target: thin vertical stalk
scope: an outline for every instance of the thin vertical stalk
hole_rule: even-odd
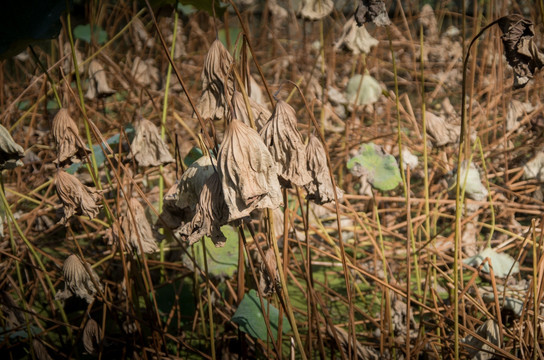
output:
[[[217,359],[216,358],[215,341],[214,328],[213,309],[211,293],[210,288],[210,283],[207,259],[206,249],[205,238],[202,238],[201,240],[203,255],[205,271],[206,286],[208,301],[208,310],[210,333],[210,337],[211,355],[213,360]]]

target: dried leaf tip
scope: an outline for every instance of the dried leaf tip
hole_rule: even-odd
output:
[[[135,252],[139,254],[144,253],[148,254],[156,252],[159,248],[157,244],[157,237],[154,233],[148,220],[147,219],[144,208],[136,198],[131,198],[129,201],[129,209],[126,215],[121,217],[121,228],[128,244]]]
[[[533,77],[535,70],[544,68],[544,54],[540,52],[534,41],[534,27],[532,22],[524,18],[521,15],[516,14],[499,18],[497,22],[503,34],[501,37],[503,43],[505,56],[509,65],[513,68],[514,74],[514,87],[515,89],[524,87]]]
[[[299,186],[303,186],[310,182],[312,179],[307,169],[306,162],[305,147],[300,133],[297,128],[297,122],[295,110],[288,104],[284,101],[279,100],[277,103],[273,113],[270,119],[260,132],[261,137],[269,149],[278,166],[278,174],[281,180],[287,185],[294,184]]]
[[[66,224],[73,215],[85,215],[92,219],[97,215],[101,207],[99,203],[101,196],[100,191],[83,185],[75,176],[63,171],[58,171],[55,178],[55,184],[57,193],[63,205],[63,210],[64,214],[59,223]]]
[[[248,98],[252,116],[256,128],[259,132],[271,117],[271,112],[264,106],[260,104],[251,98]],[[248,110],[242,92],[234,91],[232,98],[232,102],[234,111],[234,115],[232,117],[239,119],[247,125],[251,127],[251,123]]]
[[[368,22],[372,22],[378,26],[383,26],[390,25],[391,23],[383,0],[359,0],[359,3],[355,13],[355,19],[358,26],[362,26],[364,24]]]
[[[221,230],[221,226],[225,225],[228,221],[229,217],[229,210],[225,200],[221,180],[218,173],[213,173],[206,181],[200,195],[196,208],[196,212],[191,222],[186,224],[179,229],[176,234],[187,239],[190,246],[205,236],[209,236],[217,248],[225,245],[226,239]]]
[[[89,86],[87,92],[84,96],[88,99],[102,98],[110,96],[114,94],[115,90],[111,89],[108,83],[106,73],[102,64],[97,60],[92,60],[90,64],[88,69],[89,79]]]
[[[335,200],[333,184],[330,177],[325,150],[320,140],[312,134],[306,147],[306,157],[309,170],[313,180],[304,186],[308,194],[308,198],[319,204],[329,203]],[[343,190],[336,188],[337,195],[339,200],[343,197]]]
[[[302,0],[302,5],[298,13],[303,17],[310,20],[317,20],[321,19],[325,17],[331,13],[334,5],[332,0]]]
[[[55,299],[61,300],[65,300],[69,298],[73,295],[86,300],[90,304],[93,300],[95,295],[98,291],[96,288],[94,282],[98,285],[101,291],[103,291],[102,285],[100,284],[98,275],[97,275],[87,262],[87,265],[91,272],[94,284],[91,276],[78,256],[71,254],[65,261],[63,265],[63,271],[65,282],[65,287],[64,291],[58,292]]]
[[[54,162],[62,165],[69,162],[79,162],[79,160],[83,160],[90,151],[84,143],[79,134],[79,130],[75,122],[71,117],[68,111],[64,107],[58,111],[53,120],[51,131],[57,147],[57,158]]]
[[[350,18],[344,25],[342,34],[341,36],[335,45],[335,49],[345,48],[352,52],[354,55],[365,54],[369,54],[372,48],[378,45],[379,41],[377,40],[368,33],[365,26],[357,26],[354,19]]]
[[[82,341],[86,352],[90,354],[96,354],[99,348],[100,342],[100,335],[101,331],[99,326],[97,322],[93,319],[89,319],[86,324],[83,332],[83,336]]]
[[[6,169],[12,169],[18,166],[24,166],[21,160],[24,156],[24,151],[22,147],[14,141],[9,132],[6,128],[0,125],[0,171]]]
[[[202,93],[197,105],[198,110],[201,116],[206,119],[219,120],[225,116],[227,104],[226,99],[230,98],[229,94],[232,94],[233,88],[233,76],[229,72],[233,59],[231,55],[219,40],[215,40],[212,44],[205,59],[202,74]],[[225,89],[229,93],[225,94]]]
[[[135,122],[135,137],[131,144],[131,153],[129,154],[128,159],[134,158],[137,161],[138,165],[143,167],[150,166],[156,166],[163,165],[174,162],[174,160],[170,153],[166,144],[160,136],[158,128],[150,121],[141,117]]]
[[[238,219],[248,216],[255,208],[277,208],[282,202],[281,189],[278,181],[275,162],[268,149],[257,132],[237,119],[233,119],[227,129],[218,156],[218,169],[226,202],[229,210],[229,221]]]

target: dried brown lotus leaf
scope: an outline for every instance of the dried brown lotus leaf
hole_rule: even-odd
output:
[[[357,26],[354,19],[350,18],[344,25],[342,34],[335,45],[335,49],[345,48],[352,52],[355,55],[364,54],[368,54],[372,48],[379,44],[379,41],[372,37],[367,31],[365,26]]]
[[[472,335],[469,335],[462,339],[462,344],[465,345],[468,352],[468,359],[475,360],[485,360],[494,359],[495,349],[487,343],[495,345],[497,347],[501,347],[502,338],[499,326],[496,321],[489,319],[480,325],[476,330],[476,334],[488,342],[484,342]]]
[[[268,149],[257,132],[237,119],[233,119],[227,128],[218,156],[218,169],[222,182],[222,186],[229,212],[229,221],[238,219],[248,216],[255,208],[277,208],[282,202],[281,190],[278,180],[276,169],[276,164]]]
[[[335,200],[333,186],[327,164],[325,149],[319,139],[312,134],[306,147],[306,153],[307,163],[312,179],[313,180],[304,186],[308,194],[307,198],[319,204],[329,203]],[[336,188],[338,198],[341,199],[343,194],[343,190]]]
[[[533,23],[520,15],[514,14],[499,19],[498,24],[503,34],[501,37],[504,47],[504,53],[509,65],[513,68],[514,74],[514,89],[524,87],[533,76],[535,71],[544,67],[544,54],[540,52],[533,38],[535,36]]]
[[[170,153],[166,144],[160,136],[158,128],[150,121],[141,117],[135,122],[135,136],[131,144],[131,151],[128,157],[129,160],[133,158],[137,161],[138,165],[143,167],[163,165],[174,162],[174,160]]]
[[[383,0],[360,0],[354,16],[358,26],[362,26],[364,24],[368,22],[372,22],[378,26],[383,26],[390,25],[391,23]]]
[[[101,207],[100,200],[102,196],[98,190],[85,186],[74,176],[63,171],[58,171],[55,177],[55,184],[57,193],[63,205],[63,216],[59,222],[59,223],[64,224],[74,215],[84,215],[92,219],[97,215]]]
[[[250,107],[252,111],[253,119],[257,131],[260,131],[266,123],[271,117],[271,113],[266,107],[262,105],[250,98],[248,98]],[[251,126],[249,115],[244,99],[243,94],[235,90],[232,97],[232,103],[234,111],[235,117],[245,123],[246,125]]]
[[[331,13],[334,6],[333,0],[302,0],[302,5],[300,9],[299,14],[303,17],[310,20],[317,20],[321,19],[325,17]]]
[[[207,180],[202,189],[196,208],[195,214],[191,222],[181,227],[176,233],[176,235],[186,238],[190,246],[198,241],[204,236],[209,236],[216,247],[220,247],[224,245],[227,240],[221,230],[221,226],[225,225],[229,219],[229,210],[225,200],[221,180],[218,173],[214,172]]]
[[[419,22],[423,27],[425,36],[425,40],[433,42],[438,39],[438,29],[437,20],[433,9],[431,5],[425,4],[422,8],[419,18]]]
[[[32,346],[34,354],[38,360],[53,360],[52,358],[47,351],[46,347],[43,345],[41,341],[36,338],[35,337],[32,341]]]
[[[178,199],[176,203],[176,206],[181,209],[188,207],[194,210],[199,200],[200,193],[209,177],[215,172],[216,161],[214,160],[212,166],[212,160],[210,156],[202,156],[188,167],[181,177],[178,188]]]
[[[84,160],[90,151],[84,143],[79,134],[79,130],[75,122],[71,117],[68,111],[64,107],[58,111],[53,120],[51,131],[57,147],[57,158],[53,161],[56,163],[63,164],[69,162],[76,162],[79,160]]]
[[[261,259],[259,287],[264,296],[268,297],[273,295],[276,291],[276,284],[280,284],[280,277],[278,272],[276,259],[273,248],[268,248],[264,254],[264,259]],[[269,273],[269,268],[273,273],[273,275]]]
[[[154,43],[154,39],[149,34],[145,28],[144,23],[138,18],[136,17],[132,19],[131,29],[133,41],[134,46],[137,52],[139,52],[145,47],[153,48]]]
[[[206,119],[219,120],[224,118],[226,112],[228,95],[233,93],[233,75],[229,73],[229,69],[233,61],[232,57],[227,50],[219,40],[215,40],[212,44],[205,59],[202,74],[202,94],[197,104],[197,108],[201,116]],[[226,90],[229,94],[224,94]],[[225,81],[227,82],[225,89]]]
[[[85,349],[87,353],[91,354],[95,354],[99,351],[100,338],[100,334],[101,330],[97,322],[93,319],[89,319],[86,324],[83,333],[82,341]]]
[[[18,166],[23,166],[23,162],[21,160],[24,156],[24,151],[22,147],[14,141],[9,132],[6,128],[0,125],[0,170],[8,169],[12,169]]]
[[[260,133],[263,140],[268,147],[278,166],[278,174],[281,180],[288,185],[292,183],[299,186],[303,186],[310,182],[312,179],[307,169],[306,162],[305,147],[300,134],[296,126],[297,124],[296,114],[293,108],[284,101],[279,100],[277,103],[273,113],[269,121],[265,125]]]
[[[507,131],[511,131],[519,128],[521,124],[520,123],[521,119],[535,109],[530,102],[522,102],[514,99],[509,103],[508,107],[506,119],[506,125]]]
[[[159,227],[165,226],[170,229],[177,228],[181,223],[183,219],[184,210],[179,208],[176,204],[178,200],[178,191],[179,181],[176,181],[169,189],[165,194],[163,198],[163,210],[158,219],[156,223]]]
[[[329,336],[334,340],[336,335],[344,353],[347,357],[350,347],[353,348],[352,344],[353,342],[351,336],[344,330],[338,326],[334,325],[334,330],[328,325],[326,329]],[[356,344],[357,354],[357,359],[373,360],[377,360],[381,359],[380,354],[372,347],[362,345],[358,340]]]
[[[177,59],[181,56],[186,54],[185,43],[187,39],[183,32],[183,25],[181,19],[178,19],[177,23],[176,34],[176,40],[173,59]],[[166,43],[170,50],[172,45],[173,39],[173,35],[174,19],[171,15],[171,17],[162,17],[159,23],[160,28]]]
[[[445,119],[431,112],[427,111],[425,112],[427,127],[427,131],[435,140],[434,142],[436,146],[443,146],[449,144],[454,144],[459,141],[460,131],[460,125],[454,124],[449,122]]]
[[[90,304],[93,300],[95,295],[98,291],[96,288],[94,283],[98,284],[100,291],[103,291],[103,287],[99,281],[99,277],[89,265],[94,282],[91,278],[84,265],[77,255],[71,254],[64,262],[63,267],[63,271],[65,282],[65,287],[64,291],[58,292],[56,296],[57,300],[65,300],[73,295],[86,300]]]
[[[155,60],[153,59],[142,60],[140,57],[135,57],[131,70],[131,74],[138,85],[142,87],[148,87],[152,90],[156,90],[159,88],[160,78],[160,73],[158,69],[155,65]]]
[[[64,55],[64,59],[62,67],[65,74],[69,74],[73,72],[75,68],[73,64],[73,59],[71,47],[70,43],[66,42],[63,47]],[[83,60],[81,52],[74,47],[77,62],[78,66],[79,73],[82,73],[84,71]]]
[[[129,201],[129,210],[127,210],[127,214],[121,218],[121,226],[125,239],[132,250],[139,254],[144,253],[148,254],[156,252],[159,248],[157,243],[157,239],[146,216],[144,208],[136,198],[131,198]]]
[[[87,92],[84,96],[88,99],[102,98],[110,96],[114,94],[115,90],[111,89],[108,83],[106,73],[101,63],[97,60],[92,60],[89,65],[88,71],[89,77],[89,86]]]

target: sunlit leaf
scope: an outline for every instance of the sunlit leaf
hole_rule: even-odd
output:
[[[385,153],[383,149],[371,143],[361,145],[361,147],[358,154],[350,159],[347,164],[347,168],[354,173],[368,176],[368,182],[375,188],[379,190],[386,191],[396,188],[402,181],[397,161],[392,155]]]

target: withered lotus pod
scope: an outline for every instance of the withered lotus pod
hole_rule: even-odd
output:
[[[221,180],[218,173],[214,172],[207,180],[202,189],[196,208],[196,212],[194,217],[190,223],[186,224],[179,229],[176,234],[187,239],[190,245],[198,241],[204,236],[209,236],[214,243],[216,247],[220,247],[224,245],[227,240],[221,231],[221,226],[227,224],[229,217],[229,210],[225,201]]]
[[[281,180],[287,185],[294,184],[300,186],[304,186],[312,180],[307,168],[306,163],[305,147],[300,134],[297,128],[297,122],[295,110],[288,104],[284,101],[278,101],[271,117],[260,132],[261,137],[269,149],[278,166],[278,174]]]
[[[252,99],[248,98],[250,107],[252,112],[253,118],[257,131],[260,131],[266,123],[271,117],[271,112],[264,106],[258,103]],[[250,126],[251,124],[247,107],[242,93],[235,90],[232,97],[232,103],[234,111],[234,117],[242,121],[247,125]]]
[[[0,125],[0,171],[6,169],[12,169],[18,166],[22,166],[24,164],[21,160],[24,156],[24,152],[23,148],[14,141],[9,132],[6,128]]]
[[[275,285],[280,283],[280,277],[278,272],[276,259],[273,248],[268,248],[264,254],[264,259],[261,259],[259,287],[264,296],[268,297],[274,294],[276,291]],[[274,273],[270,274],[268,269]]]
[[[514,74],[514,87],[515,89],[524,87],[533,76],[535,71],[544,67],[544,54],[540,52],[533,38],[535,36],[533,23],[520,15],[515,14],[500,18],[497,22],[503,34],[501,37],[503,43],[505,56],[509,64],[513,68]]]
[[[99,203],[101,196],[100,191],[83,185],[75,176],[63,171],[58,171],[55,177],[55,184],[57,193],[63,205],[63,216],[59,222],[60,224],[66,224],[73,215],[85,215],[92,219],[97,215],[101,207]]]
[[[306,155],[308,167],[313,180],[304,186],[308,194],[308,198],[319,204],[329,203],[335,200],[333,185],[331,180],[326,157],[325,150],[320,140],[316,136],[311,135],[306,148]],[[342,197],[343,193],[342,189],[336,188],[337,195],[339,199]]]
[[[364,24],[368,22],[372,22],[378,26],[383,26],[390,25],[391,23],[383,0],[359,0],[359,3],[355,13],[355,19],[358,26],[362,26]]]
[[[100,334],[101,330],[97,322],[93,319],[89,319],[86,324],[83,332],[83,336],[82,341],[85,349],[87,353],[92,354],[96,354],[99,348],[100,340]]]
[[[233,75],[229,73],[229,69],[233,61],[232,57],[227,50],[219,40],[215,40],[212,44],[205,59],[202,74],[202,93],[197,105],[198,110],[201,116],[206,119],[219,120],[224,118],[227,106],[227,99],[229,99],[233,89]],[[226,90],[225,87],[225,81],[227,81]],[[225,89],[228,93],[229,94],[225,94]]]
[[[87,92],[84,96],[88,99],[102,98],[110,96],[114,94],[115,90],[111,89],[108,84],[105,70],[101,63],[97,60],[92,60],[89,65],[88,71],[89,77],[89,86]]]
[[[137,161],[138,165],[143,167],[150,166],[158,166],[174,162],[174,160],[170,153],[166,144],[160,136],[158,128],[150,121],[140,116],[136,121],[135,126],[135,136],[131,144],[131,151],[128,157],[129,160],[133,158]]]
[[[302,0],[302,5],[299,12],[301,16],[307,19],[312,20],[317,20],[321,19],[325,17],[331,13],[334,6],[333,0]]]
[[[58,292],[56,296],[57,300],[65,300],[74,295],[85,300],[90,304],[93,300],[95,295],[98,291],[84,265],[77,255],[71,254],[64,262],[63,267],[63,271],[65,282],[65,287],[64,291]],[[98,276],[90,266],[89,267],[93,278],[96,284],[100,287],[100,292],[103,289]]]
[[[79,130],[75,122],[71,117],[67,109],[63,108],[58,111],[53,120],[51,131],[57,147],[57,159],[54,160],[55,163],[63,164],[67,162],[75,162],[86,158],[86,154],[90,152],[79,135]]]
[[[248,216],[255,208],[277,208],[282,202],[281,191],[276,170],[276,164],[268,149],[257,132],[237,119],[233,119],[227,129],[218,156],[218,169],[222,182],[222,186],[229,212],[229,221],[238,219]]]
[[[155,252],[159,249],[156,237],[146,216],[144,208],[136,198],[131,198],[129,201],[129,209],[126,215],[121,218],[121,228],[128,244],[133,250],[139,254],[144,253],[150,254]]]

